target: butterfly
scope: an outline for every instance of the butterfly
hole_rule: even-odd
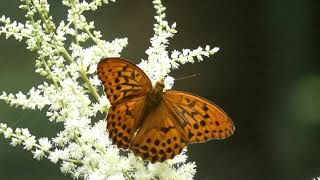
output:
[[[98,77],[101,81],[106,95],[112,105],[107,114],[107,129],[110,138],[114,144],[123,149],[130,149],[137,155],[153,163],[160,162],[170,159],[181,153],[185,146],[190,143],[197,143],[204,142],[211,139],[223,139],[232,135],[235,129],[232,121],[229,117],[223,110],[213,103],[203,98],[187,92],[171,90],[163,91],[165,86],[163,79],[157,82],[153,87],[149,78],[139,67],[127,60],[120,58],[105,58],[98,63],[97,70]]]

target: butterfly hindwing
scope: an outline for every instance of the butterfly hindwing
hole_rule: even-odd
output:
[[[128,149],[131,142],[137,129],[138,129],[139,121],[142,111],[142,107],[144,103],[145,99],[145,97],[137,97],[139,98],[132,99],[122,103],[112,106],[109,110],[109,112],[107,118],[107,129],[109,133],[109,138],[112,139],[112,143],[118,146],[119,148]]]
[[[166,102],[170,105],[173,110],[179,117],[180,122],[185,124],[184,129],[188,135],[188,143],[203,142],[210,139],[223,139],[228,137],[232,135],[234,131],[234,126],[232,121],[229,117],[223,110],[213,103],[205,99],[186,92],[170,90],[164,93],[164,97]]]
[[[146,94],[147,92],[151,90],[152,86],[150,81],[146,74],[139,68],[135,65],[128,61],[120,58],[107,58],[100,61],[98,65],[97,71],[99,79],[102,81],[106,95],[112,105],[121,102],[125,101],[132,98],[142,96]]]
[[[175,123],[174,116],[172,117],[163,101],[158,108],[154,111],[149,114],[145,119],[142,125],[134,138],[130,148],[135,154],[141,156],[143,159],[151,161],[152,163],[157,162],[163,162],[164,160],[171,159],[175,156],[181,153],[182,149],[187,145],[187,141],[181,133],[177,127]]]

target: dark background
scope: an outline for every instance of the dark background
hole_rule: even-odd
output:
[[[176,78],[198,73],[202,76],[176,82],[174,88],[194,93],[213,101],[225,110],[232,118],[236,127],[235,135],[226,140],[190,145],[188,149],[189,160],[197,162],[196,179],[234,180],[279,179],[310,179],[320,175],[320,71],[317,39],[319,35],[319,19],[316,15],[317,6],[306,0],[291,0],[245,1],[228,0],[222,1],[212,0],[190,1],[164,1],[169,22],[177,22],[178,33],[171,41],[169,49],[196,48],[207,44],[220,47],[221,51],[203,62],[185,65],[170,74]],[[96,12],[87,14],[88,19],[95,20],[97,29],[101,31],[105,39],[110,40],[116,37],[129,37],[129,45],[121,56],[137,63],[146,56],[144,52],[150,44],[149,39],[153,34],[154,13],[151,0],[118,0],[118,2],[105,6]],[[3,36],[0,42],[0,90],[16,93],[20,91],[25,92],[40,83],[43,79],[34,73],[34,65],[35,53],[26,51],[24,43],[19,43],[12,39],[5,40]],[[0,138],[0,179],[71,179],[60,173],[59,167],[46,160],[40,162],[33,160],[31,153],[24,150],[20,147],[16,148],[9,146],[9,141]],[[49,123],[43,112],[15,109],[0,101],[0,121],[5,122],[14,127],[27,127],[38,137],[46,136],[53,137],[62,125]],[[19,1],[1,0],[0,13],[21,21],[23,20],[23,12],[17,8]],[[52,1],[51,10],[55,19],[65,18],[66,14],[59,1]]]

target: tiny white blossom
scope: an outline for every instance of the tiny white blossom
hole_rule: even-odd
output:
[[[42,150],[45,151],[49,151],[52,146],[48,139],[49,138],[41,138],[37,141],[39,141],[39,145],[40,145]]]
[[[71,173],[73,169],[74,170],[76,167],[77,166],[73,163],[69,162],[63,162],[60,169],[61,171],[62,172],[66,174],[69,173]]]
[[[78,144],[74,143],[71,143],[68,147],[68,152],[71,158],[76,159],[81,159],[83,156],[83,151],[82,147]]]
[[[174,83],[174,78],[170,76],[167,76],[164,81],[165,86],[164,90],[171,89]]]
[[[36,145],[36,141],[34,136],[30,136],[32,137],[27,137],[24,141],[23,146],[24,144],[24,149],[29,150],[30,150]]]
[[[28,129],[27,128],[23,128],[21,131],[23,136],[28,137],[32,136],[31,135]]]
[[[216,47],[214,48],[210,51],[209,50],[210,54],[213,54],[219,51],[221,49],[217,47]]]
[[[21,135],[22,132],[20,128],[16,128],[15,131],[16,136],[17,135]]]
[[[20,145],[22,141],[21,140],[16,138],[12,138],[11,141],[10,145],[15,146],[19,145],[19,143]]]
[[[13,130],[11,128],[7,128],[4,132],[4,137],[7,138],[11,138],[12,134],[13,134]]]
[[[37,160],[41,160],[45,155],[43,150],[35,149],[37,150],[33,152],[33,158],[35,158]]]
[[[58,149],[53,150],[55,151],[51,151],[51,153],[50,153],[48,158],[51,162],[56,163],[60,160],[58,159],[68,159],[69,156],[67,151],[62,150]]]
[[[0,123],[0,128],[2,129],[6,129],[7,127],[7,125],[3,123]]]

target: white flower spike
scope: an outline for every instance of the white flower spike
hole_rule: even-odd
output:
[[[47,159],[54,163],[60,164],[61,173],[68,174],[75,179],[101,180],[126,179],[193,179],[196,172],[195,163],[191,162],[187,163],[186,149],[172,160],[168,160],[163,163],[147,164],[130,152],[126,155],[120,155],[121,150],[112,145],[106,130],[106,123],[104,119],[97,122],[91,120],[98,113],[105,113],[111,105],[103,93],[98,91],[100,84],[96,74],[97,64],[102,57],[119,57],[124,47],[128,46],[128,38],[116,39],[109,42],[101,39],[101,33],[95,29],[94,22],[88,22],[83,13],[87,11],[94,11],[103,5],[116,0],[94,0],[90,1],[68,0],[63,0],[62,4],[68,8],[67,18],[56,25],[50,15],[50,5],[47,0],[21,0],[20,8],[26,12],[25,16],[26,20],[23,24],[15,21],[3,15],[0,19],[0,34],[7,38],[12,37],[19,41],[26,41],[27,49],[36,52],[38,56],[35,62],[35,72],[48,79],[37,87],[33,87],[26,93],[19,92],[15,94],[4,92],[0,95],[0,99],[11,106],[34,110],[38,109],[46,112],[49,121],[57,123],[63,123],[64,129],[52,138],[37,138],[30,133],[28,129],[13,129],[2,123],[0,125],[0,135],[11,139],[11,146],[22,145],[24,149],[31,151],[35,160]],[[169,44],[169,40],[176,32],[176,23],[171,24],[166,21],[165,8],[160,0],[154,0],[153,4],[156,11],[154,28],[154,36],[150,39],[151,45],[146,51],[147,59],[141,61],[139,65],[146,73],[154,83],[161,78],[165,78],[165,89],[171,89],[175,79],[168,75],[172,69],[176,69],[182,64],[189,62],[193,63],[195,60],[202,61],[203,57],[207,57],[217,52],[220,48],[207,46],[198,48],[194,50],[186,49],[169,52],[166,49]],[[90,42],[94,43],[87,47]]]

